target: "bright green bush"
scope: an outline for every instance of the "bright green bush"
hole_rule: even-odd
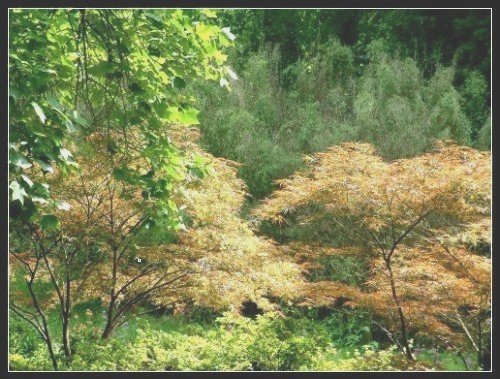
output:
[[[327,357],[319,355],[315,359],[313,365],[314,370],[321,371],[391,371],[408,370],[412,367],[396,347],[390,347],[384,350],[378,350],[370,345],[366,345],[344,356],[333,356]],[[422,367],[417,368],[422,370]]]
[[[322,352],[333,351],[325,329],[314,327],[303,321],[285,319],[276,313],[269,313],[253,319],[227,314],[217,320],[216,325],[203,330],[195,327],[193,335],[187,332],[154,330],[144,323],[144,329],[137,330],[132,339],[113,338],[107,341],[96,340],[86,333],[87,337],[78,339],[74,343],[74,355],[70,370],[109,370],[113,371],[146,370],[298,370],[310,367],[315,356]],[[44,345],[39,343],[28,350],[23,351],[18,348],[25,336],[14,332],[15,349],[10,352],[11,360],[10,365],[13,370],[50,370],[51,366]]]
[[[350,342],[345,339],[347,334],[360,336],[354,317],[351,323],[345,324],[345,320],[333,317],[320,321],[304,317],[284,317],[274,312],[259,315],[254,319],[227,313],[217,319],[214,325],[187,324],[183,326],[175,322],[175,328],[155,329],[161,322],[158,318],[154,324],[143,319],[138,330],[104,341],[89,333],[83,333],[81,338],[76,338],[73,345],[74,355],[70,367],[61,365],[60,370],[103,371],[163,371],[167,370],[182,371],[208,371],[311,370],[343,371],[348,370],[392,370],[412,368],[401,353],[394,348],[380,349],[374,344],[362,346],[363,338]],[[23,333],[15,327],[11,332],[10,370],[53,370],[45,347],[40,341],[26,349],[22,348],[24,342],[30,340],[28,329]],[[60,344],[54,343],[58,359],[62,362],[63,358]],[[342,329],[336,330],[344,323]]]

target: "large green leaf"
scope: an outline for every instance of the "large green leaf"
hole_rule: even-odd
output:
[[[45,215],[41,218],[40,222],[40,226],[42,230],[47,231],[56,230],[60,228],[60,223],[57,217],[53,215]]]
[[[23,154],[16,152],[11,149],[9,153],[9,163],[10,163],[23,169],[27,169],[31,167],[32,165],[26,158]]]
[[[21,202],[21,204],[24,204],[24,198],[28,196],[26,192],[17,181],[12,181],[9,186],[9,187],[12,191],[11,195],[11,199],[12,201],[16,201],[17,200]]]

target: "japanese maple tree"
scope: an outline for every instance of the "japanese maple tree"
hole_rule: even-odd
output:
[[[341,296],[350,299],[351,304],[367,308],[386,319],[386,326],[381,326],[409,359],[413,359],[409,341],[409,332],[420,331],[449,341],[451,335],[455,335],[446,319],[467,307],[473,312],[489,308],[490,292],[489,282],[491,268],[489,257],[475,253],[461,241],[451,241],[480,223],[487,231],[489,227],[491,190],[491,154],[445,142],[437,142],[434,151],[412,158],[388,162],[377,156],[373,147],[367,144],[348,143],[330,148],[327,152],[308,157],[310,168],[280,182],[281,187],[254,212],[257,217],[285,225],[292,216],[298,224],[319,226],[343,236],[345,243],[338,246],[308,246],[292,244],[287,248],[308,264],[325,254],[356,254],[369,263],[369,277],[361,288],[328,281],[309,283],[303,295],[313,303],[328,304]],[[308,211],[314,204],[314,212]]]

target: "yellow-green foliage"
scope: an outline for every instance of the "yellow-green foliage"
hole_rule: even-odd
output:
[[[369,345],[356,349],[344,359],[332,357],[318,356],[313,359],[313,370],[322,371],[395,371],[417,369],[422,371],[425,367],[418,364],[410,364],[397,350],[395,346],[390,347],[384,350],[377,350]]]
[[[350,371],[403,370],[424,367],[408,363],[398,350],[393,347],[383,350],[379,350],[372,346],[364,346],[344,354],[332,347],[327,330],[317,324],[313,326],[306,320],[286,320],[276,313],[271,312],[253,319],[247,318],[229,313],[218,319],[215,326],[193,332],[179,331],[166,332],[147,328],[138,330],[135,338],[131,340],[115,338],[105,342],[97,342],[93,340],[82,340],[75,344],[75,353],[71,366],[64,369],[73,370],[106,371],[130,371],[139,370],[162,371],[166,370],[185,371],[244,371],[265,370]],[[50,364],[43,345],[39,344],[29,357],[19,352],[10,352],[10,366],[12,370],[51,370]]]

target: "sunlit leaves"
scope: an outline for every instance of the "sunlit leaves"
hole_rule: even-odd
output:
[[[18,200],[22,204],[24,204],[24,199],[27,195],[26,191],[20,185],[17,181],[12,181],[9,186],[12,192],[11,193],[11,200],[14,201]]]
[[[231,33],[230,28],[226,27],[225,27],[221,29],[230,40],[233,41],[237,38],[236,37],[235,35]]]
[[[190,107],[184,109],[177,107],[168,107],[165,114],[167,119],[171,120],[173,122],[188,126],[191,125],[196,125],[200,123],[197,117],[199,111],[194,108]]]
[[[10,87],[13,92],[10,103],[10,114],[9,136],[11,144],[10,152],[10,177],[18,182],[23,183],[27,201],[22,204],[27,212],[12,214],[13,218],[23,215],[34,216],[39,206],[35,204],[49,203],[50,193],[38,183],[40,172],[52,173],[57,166],[65,170],[66,165],[73,165],[65,139],[66,131],[74,131],[73,121],[68,108],[69,92],[76,74],[75,64],[60,66],[66,61],[67,48],[72,49],[70,28],[67,22],[59,22],[63,16],[63,12],[31,11],[20,10],[11,14],[10,23]]]
[[[42,123],[43,124],[45,123],[46,119],[45,113],[44,112],[41,108],[36,102],[33,102],[31,103],[37,115]]]
[[[33,182],[29,177],[25,175],[21,175],[21,177],[26,184],[28,184],[29,187],[32,187],[34,183]]]
[[[10,108],[11,169],[11,176],[19,181],[19,175],[30,168],[50,175],[60,168],[66,172],[75,165],[73,157],[74,143],[79,137],[68,133],[87,134],[97,131],[121,130],[125,135],[130,127],[148,125],[144,129],[145,135],[152,131],[164,130],[167,124],[195,125],[199,123],[192,97],[178,95],[185,90],[187,81],[199,77],[217,80],[226,74],[222,65],[227,57],[219,49],[228,46],[227,34],[216,25],[216,11],[150,10],[20,10],[12,11],[10,27],[10,79],[11,99]],[[164,148],[156,138],[147,137],[150,147],[143,150],[152,169],[159,172],[174,162],[181,153],[171,148]],[[166,209],[171,190],[155,180],[146,180],[129,166],[126,180],[159,199],[158,205]],[[113,150],[115,154],[126,154],[126,146],[115,141]],[[174,180],[183,181],[176,167],[168,169]],[[27,197],[31,196],[31,186],[26,186]],[[35,174],[31,180],[37,181]]]
[[[182,294],[185,298],[194,300],[198,304],[217,309],[227,309],[230,305],[239,306],[246,300],[250,299],[266,309],[274,307],[267,297],[272,296],[293,297],[300,279],[298,267],[287,259],[273,243],[254,234],[238,214],[245,199],[244,184],[237,176],[236,163],[227,160],[215,158],[200,149],[196,142],[198,135],[194,128],[186,128],[176,127],[173,139],[178,145],[190,151],[192,166],[188,172],[192,182],[176,194],[175,202],[168,205],[183,204],[179,209],[184,213],[189,221],[187,230],[179,234],[179,244],[170,247],[180,254],[196,258],[193,262],[194,272],[190,279],[193,288]],[[166,298],[158,297],[156,301],[160,304]]]

